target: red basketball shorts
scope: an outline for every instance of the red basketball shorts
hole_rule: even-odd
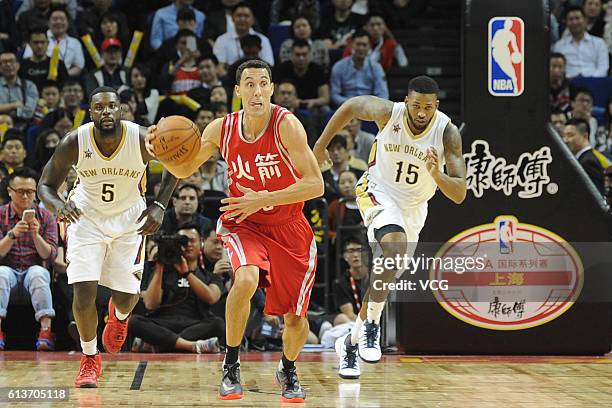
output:
[[[229,255],[234,273],[242,266],[251,265],[257,266],[260,270],[259,287],[267,288],[266,293],[265,313],[269,315],[282,315],[289,313],[304,317],[307,313],[311,292],[315,279],[317,256],[317,249],[312,230],[307,221],[302,215],[284,224],[267,225],[251,223],[246,220],[239,224],[225,222],[220,220],[217,232],[222,239]]]

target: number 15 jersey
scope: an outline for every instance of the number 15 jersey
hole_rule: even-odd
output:
[[[422,203],[427,202],[435,193],[437,185],[426,168],[427,149],[432,146],[438,151],[438,160],[442,172],[444,159],[443,136],[444,131],[450,119],[447,115],[437,110],[426,129],[420,135],[414,135],[407,124],[407,115],[405,103],[394,103],[391,117],[383,129],[379,131],[370,153],[368,170],[359,180],[356,190],[358,197],[367,197],[371,205],[378,204],[375,196],[382,194],[396,203],[399,208],[415,207]]]
[[[120,121],[121,133],[121,140],[115,152],[106,158],[99,149],[94,139],[94,123],[89,123],[79,126],[78,131],[79,158],[75,167],[78,177],[74,188],[71,192],[69,197],[82,211],[89,211],[93,210],[106,215],[115,215],[123,212],[143,200],[146,183],[146,165],[143,161],[140,145],[139,125],[128,121]]]

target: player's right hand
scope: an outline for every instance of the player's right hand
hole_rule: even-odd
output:
[[[25,233],[27,233],[29,229],[29,225],[26,221],[20,220],[15,226],[12,230],[16,238],[17,237],[18,238]]]
[[[75,223],[80,217],[83,214],[81,210],[77,208],[75,203],[69,199],[64,205],[64,206],[59,209],[57,213],[58,219],[64,221],[71,223]]]
[[[157,130],[157,126],[154,124],[147,128],[147,132],[145,138],[145,145],[146,149],[148,152],[152,157],[156,157],[153,146],[152,142],[155,140],[156,136],[154,132]]]
[[[313,148],[313,152],[320,168],[321,169],[328,167],[331,167],[331,159],[328,150],[325,148],[320,148],[316,146]]]

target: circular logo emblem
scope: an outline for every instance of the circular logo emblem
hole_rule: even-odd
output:
[[[448,280],[448,290],[433,291],[440,305],[451,314],[462,321],[479,327],[496,330],[519,330],[541,325],[558,317],[571,307],[580,293],[583,283],[583,267],[581,259],[569,243],[555,233],[535,225],[520,223],[516,217],[504,215],[497,217],[493,223],[480,225],[464,231],[451,238],[436,254],[436,258],[474,258],[477,268],[445,270],[440,262],[430,269],[430,279]]]

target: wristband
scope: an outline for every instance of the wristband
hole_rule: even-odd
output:
[[[152,204],[157,206],[163,210],[164,211],[166,211],[166,206],[165,206],[161,203],[158,201],[154,201]]]

